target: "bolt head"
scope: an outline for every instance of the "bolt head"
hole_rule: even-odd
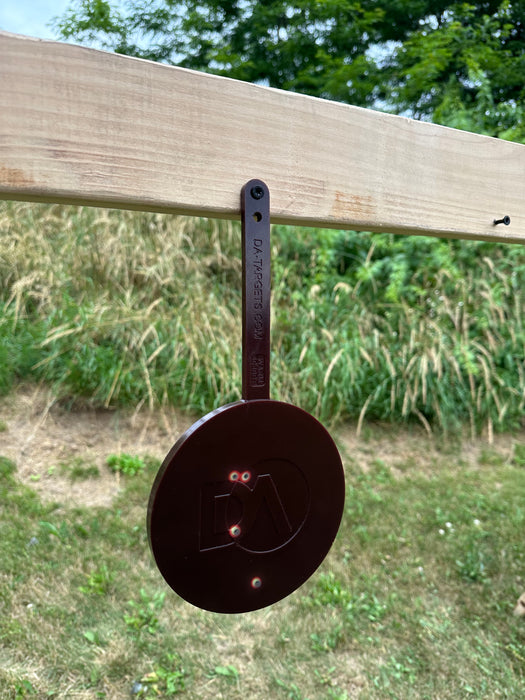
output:
[[[250,193],[252,197],[256,200],[261,200],[264,196],[264,188],[259,185],[255,185],[257,186],[252,187]]]

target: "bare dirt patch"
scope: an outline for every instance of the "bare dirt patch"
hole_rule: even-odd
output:
[[[120,410],[82,409],[68,410],[59,404],[47,388],[24,385],[0,400],[0,454],[16,462],[18,478],[39,492],[43,499],[71,505],[109,506],[120,490],[120,478],[107,467],[106,460],[109,455],[125,452],[133,455],[163,458],[174,443],[193,421],[190,417],[173,409],[128,411]],[[486,440],[467,440],[460,443],[448,444],[427,435],[423,429],[402,429],[390,426],[368,426],[366,433],[358,436],[354,426],[346,425],[337,430],[334,435],[347,470],[351,472],[355,468],[366,470],[380,461],[398,476],[409,473],[411,465],[430,474],[447,462],[447,455],[453,455],[453,461],[467,468],[479,468],[481,451],[488,449],[505,461],[511,461],[515,442],[525,442],[525,436],[496,436],[490,446]],[[59,468],[76,458],[98,467],[101,476],[81,481],[73,481]]]
[[[141,456],[151,456],[162,459],[176,440],[192,422],[190,418],[172,410],[155,411],[143,410],[139,412],[86,409],[69,411],[58,405],[49,390],[33,386],[22,386],[14,393],[0,399],[0,420],[6,426],[0,433],[0,454],[16,462],[18,478],[39,492],[44,499],[71,505],[109,506],[120,490],[120,478],[107,467],[106,460],[109,455],[123,452]],[[98,466],[100,477],[74,482],[61,472],[60,466],[76,458],[81,458],[84,463]]]
[[[525,433],[512,435],[504,434],[491,435],[490,441],[483,435],[476,439],[470,437],[447,439],[438,434],[429,436],[421,426],[403,427],[385,424],[369,424],[363,434],[358,436],[355,426],[349,425],[342,426],[334,435],[347,469],[352,469],[352,464],[356,464],[365,471],[381,463],[391,470],[394,476],[410,475],[411,470],[430,476],[442,467],[456,464],[462,469],[490,468],[490,464],[486,462],[488,455],[502,463],[510,463],[513,458],[515,445],[525,443]]]

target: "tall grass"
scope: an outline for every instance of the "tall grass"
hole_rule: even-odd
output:
[[[419,422],[427,429],[453,430],[467,423],[472,432],[511,429],[521,426],[525,401],[525,334],[522,316],[525,256],[517,246],[279,227],[273,228],[272,397],[298,404],[330,424],[347,418]],[[201,413],[240,397],[240,319],[241,297],[240,230],[236,223],[84,208],[2,203],[0,211],[0,390],[6,392],[20,376],[51,382],[60,396],[106,405],[171,403]]]

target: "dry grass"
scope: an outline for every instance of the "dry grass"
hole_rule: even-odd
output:
[[[324,565],[301,590],[271,608],[244,615],[218,615],[194,609],[168,590],[151,560],[145,533],[145,508],[156,465],[150,460],[146,470],[131,477],[121,476],[117,493],[107,485],[112,502],[103,507],[70,503],[67,489],[60,494],[50,486],[58,472],[36,482],[31,480],[32,451],[26,448],[15,453],[18,467],[14,476],[2,460],[0,557],[0,697],[43,697],[121,700],[140,685],[142,697],[239,698],[395,698],[520,697],[524,690],[525,631],[521,619],[512,614],[524,582],[524,554],[522,549],[525,446],[523,436],[498,436],[491,448],[486,443],[442,444],[430,440],[423,429],[406,432],[364,423],[361,437],[349,426],[335,436],[344,459],[347,482],[346,508],[340,533]],[[77,440],[71,460],[90,452],[82,437],[93,434],[93,413],[67,412],[59,405],[40,400],[40,411],[32,414],[34,429],[24,427],[27,393],[2,403],[0,417],[7,425],[4,438],[35,434],[35,448],[44,438],[55,439],[55,456]],[[100,439],[101,453],[119,451],[141,423],[132,414],[114,415]],[[158,432],[158,456],[163,457],[166,415],[144,411],[142,419]],[[56,462],[49,450],[39,469],[44,476]],[[103,486],[103,476],[83,481],[85,491]]]
[[[417,422],[430,434],[433,430],[454,431],[468,425],[472,435],[482,432],[492,440],[495,432],[521,426],[525,404],[524,330],[522,314],[525,264],[513,247],[486,249],[465,243],[465,250],[443,242],[406,240],[406,251],[398,240],[364,234],[343,234],[275,228],[273,234],[272,396],[302,406],[330,425],[349,418]],[[18,374],[45,380],[65,400],[87,400],[98,406],[140,405],[157,406],[171,404],[189,411],[207,412],[240,396],[240,323],[241,289],[240,230],[234,223],[95,209],[4,203],[0,207],[0,280],[4,294],[4,315],[0,323],[0,388],[8,389]],[[361,245],[361,252],[344,253],[353,263],[343,274],[338,272],[338,249]]]

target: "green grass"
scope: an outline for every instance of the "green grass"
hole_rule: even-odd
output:
[[[525,254],[520,246],[275,226],[273,230],[272,396],[305,408],[326,423],[365,419],[422,424],[427,431],[455,432],[467,426],[472,435],[522,428],[525,404],[524,325]],[[202,414],[240,397],[241,274],[239,225],[225,222],[107,210],[0,202],[0,392],[6,393],[21,378],[47,382],[65,403],[84,401],[108,407],[170,404]]]
[[[525,259],[522,247],[278,227],[273,228],[272,396],[301,406],[332,426],[352,418],[361,436],[360,447],[347,455],[347,502],[341,530],[326,563],[301,590],[271,608],[242,616],[219,616],[192,608],[168,590],[151,560],[146,540],[145,509],[158,461],[124,453],[107,455],[109,467],[119,472],[120,494],[110,508],[72,508],[67,501],[49,504],[16,478],[16,464],[0,455],[0,697],[113,698],[293,698],[297,699],[523,697],[525,689],[525,626],[510,613],[524,585],[525,445],[519,437],[504,455],[491,442],[494,432],[524,427],[525,387],[523,307]],[[240,397],[240,227],[231,223],[72,207],[0,203],[0,393],[9,393],[20,379],[46,382],[66,406],[84,402],[103,407],[172,405],[200,414]],[[431,469],[422,457],[430,443],[387,460],[377,457],[378,440],[372,419],[418,425],[439,437],[442,450]],[[98,471],[86,456],[57,465],[61,474],[92,485]],[[482,433],[489,439],[475,462],[455,441],[466,426],[472,436]]]
[[[126,453],[122,453],[118,455],[111,455],[107,458],[106,462],[112,471],[121,473],[127,475],[133,475],[138,473],[144,469],[146,465],[144,459]]]
[[[303,699],[364,698],[519,698],[525,694],[525,623],[511,615],[517,598],[525,586],[525,551],[522,544],[525,521],[525,473],[521,459],[523,443],[515,443],[512,459],[497,458],[496,447],[467,462],[468,449],[441,449],[431,467],[418,465],[418,453],[429,448],[428,442],[412,443],[412,451],[386,462],[373,457],[377,445],[372,436],[346,458],[347,498],[341,530],[324,565],[300,590],[271,608],[244,615],[219,615],[201,611],[182,601],[168,589],[153,564],[146,540],[145,507],[158,462],[150,457],[136,474],[122,477],[123,490],[111,508],[71,508],[66,503],[43,503],[33,490],[17,481],[15,464],[0,457],[0,697],[5,698],[39,697],[122,698],[132,695],[143,698],[299,698]]]
[[[100,476],[100,471],[97,466],[78,456],[69,462],[64,462],[60,463],[59,468],[60,473],[68,477],[72,482],[77,481],[82,481],[94,478]],[[52,474],[54,471],[54,466],[50,467]]]

